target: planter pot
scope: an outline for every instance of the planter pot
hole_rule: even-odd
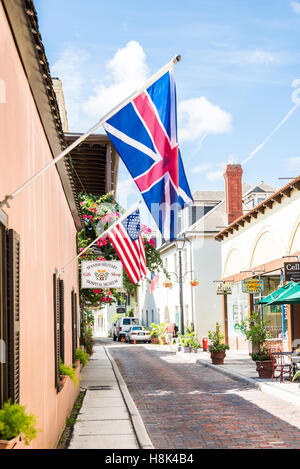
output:
[[[0,450],[3,449],[14,449],[21,440],[22,440],[21,435],[18,435],[18,436],[10,440],[0,440]]]
[[[210,352],[212,361],[213,364],[218,365],[224,364],[224,359],[226,355],[226,353],[225,351],[222,351],[218,352]]]
[[[159,340],[157,337],[152,337],[151,339],[151,343],[154,344],[158,344]]]
[[[265,361],[257,361],[256,364],[256,371],[258,372],[259,378],[262,378],[267,379],[272,377],[272,364],[271,360],[267,360]]]
[[[198,353],[198,348],[192,348],[191,351],[193,353]]]
[[[191,353],[191,349],[188,345],[188,347],[182,347],[183,351],[183,353]]]
[[[67,375],[60,375],[60,383],[59,381],[60,388],[63,388],[65,384],[67,379]]]

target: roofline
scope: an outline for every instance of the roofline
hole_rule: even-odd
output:
[[[67,145],[64,136],[59,110],[48,63],[38,26],[38,19],[33,0],[1,0],[11,31],[20,60],[29,85],[36,108],[40,118],[41,124],[53,158],[54,158],[65,149]],[[57,162],[56,166],[61,182],[63,190],[73,218],[77,232],[83,228],[83,223],[80,205],[72,178],[70,165],[67,157]]]
[[[244,226],[246,222],[250,223],[252,218],[256,219],[259,213],[264,214],[266,208],[272,209],[275,203],[281,204],[282,198],[285,197],[290,197],[292,190],[300,190],[300,175],[273,193],[268,197],[264,201],[257,205],[247,213],[238,218],[215,236],[216,241],[222,241],[223,239],[239,229],[240,226]]]

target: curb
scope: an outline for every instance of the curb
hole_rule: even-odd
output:
[[[261,386],[262,384],[255,381],[254,379],[245,377],[237,373],[221,368],[217,365],[214,365],[203,360],[199,359],[195,362],[198,364],[205,367],[210,368],[237,381],[241,381],[248,384],[249,385],[258,389],[261,390]]]
[[[149,436],[139,412],[129,392],[126,384],[112,356],[106,346],[103,347],[111,363],[117,381],[126,405],[130,415],[136,436],[141,449],[155,449]]]
[[[241,381],[258,390],[264,393],[290,403],[300,408],[300,394],[299,397],[288,391],[284,390],[275,389],[269,384],[265,382],[260,383],[253,379],[245,377],[237,373],[224,369],[217,365],[212,364],[200,359],[198,359],[196,363],[200,365],[214,370],[237,381]]]

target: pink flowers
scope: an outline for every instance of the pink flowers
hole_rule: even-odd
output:
[[[91,215],[83,215],[83,219],[88,221],[89,222],[93,221],[94,219],[95,218]]]
[[[97,246],[99,247],[107,245],[108,242],[106,238],[100,238],[97,242]]]
[[[153,248],[155,248],[155,241],[152,237],[150,240],[145,240],[145,242],[151,246]]]
[[[143,233],[146,234],[150,234],[152,231],[149,227],[143,224],[142,223],[141,228]]]

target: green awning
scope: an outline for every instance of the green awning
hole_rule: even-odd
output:
[[[290,291],[290,288],[294,287],[296,284],[294,281],[290,281],[289,283],[281,287],[270,294],[253,305],[263,304],[267,304],[270,303],[274,304],[275,303],[271,303],[282,294],[288,292],[286,291]]]
[[[299,282],[278,296],[274,300],[269,302],[268,305],[272,305],[293,304],[300,304],[300,282]]]

